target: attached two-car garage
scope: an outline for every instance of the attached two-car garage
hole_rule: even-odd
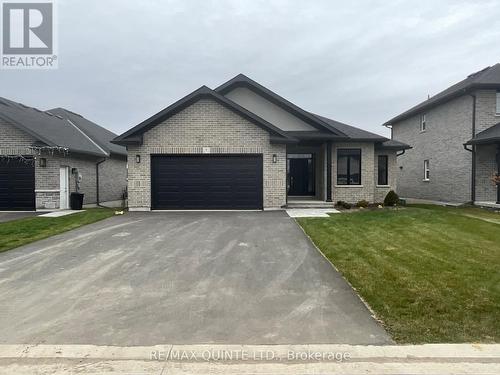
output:
[[[0,211],[31,210],[35,210],[35,168],[32,159],[14,158],[0,158]]]
[[[263,209],[263,162],[262,155],[256,154],[221,155],[151,155],[152,209]]]

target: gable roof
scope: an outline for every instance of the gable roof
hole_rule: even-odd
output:
[[[325,130],[333,133],[339,137],[345,137],[346,135],[337,129],[333,129],[320,118],[306,111],[287,100],[270,90],[242,74],[238,74],[238,75],[216,88],[215,91],[223,95],[238,87],[245,87],[251,90],[300,119],[319,130]]]
[[[55,108],[47,111],[56,115],[59,115],[68,120],[77,127],[90,138],[109,154],[114,154],[126,156],[127,152],[125,147],[110,142],[118,135],[87,119],[81,115],[64,108]]]
[[[465,144],[467,144],[471,145],[478,144],[485,144],[500,143],[500,123],[499,123],[495,125],[481,132],[480,132],[474,137]]]
[[[123,145],[141,143],[143,133],[183,110],[201,99],[212,99],[234,112],[270,133],[272,142],[278,142],[287,143],[296,142],[296,140],[289,136],[283,131],[261,118],[211,89],[206,86],[203,86],[159,112],[116,138],[111,142]]]
[[[271,142],[278,143],[295,143],[301,140],[322,140],[374,142],[381,145],[389,139],[373,133],[306,111],[290,102],[242,74],[240,74],[213,90],[203,86],[132,128],[116,138],[112,142],[120,145],[141,144],[143,133],[189,106],[202,98],[209,98],[214,100],[266,130],[271,133]],[[307,123],[312,125],[317,130],[305,131],[284,131],[252,112],[246,109],[224,95],[238,87],[246,87]],[[398,142],[390,144],[393,149],[401,149],[410,148],[408,145]]]
[[[32,136],[38,143],[42,143],[48,146],[68,148],[72,152],[97,156],[109,156],[111,150],[104,146],[100,145],[103,141],[99,139],[98,134],[102,133],[101,128],[94,124],[98,128],[91,132],[83,130],[73,121],[68,121],[68,116],[63,116],[59,113],[53,113],[50,111],[44,111],[0,97],[0,117],[6,121]],[[90,129],[92,123],[87,120],[86,127]],[[122,155],[127,154],[123,148]],[[78,121],[79,124],[84,121]],[[114,133],[109,132],[114,136]]]
[[[472,74],[463,80],[451,86],[443,91],[424,101],[384,123],[384,125],[390,125],[408,118],[423,111],[465,94],[472,90],[484,88],[500,88],[500,63],[499,63]]]

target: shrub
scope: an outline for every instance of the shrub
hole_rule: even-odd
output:
[[[340,208],[346,209],[350,209],[352,208],[352,204],[348,203],[344,201],[337,201],[335,205],[335,207]]]
[[[392,190],[388,192],[384,200],[384,206],[395,206],[398,204],[399,200],[399,196]]]
[[[360,201],[356,203],[356,207],[361,208],[365,208],[369,207],[369,202],[365,200],[360,200]]]
[[[344,202],[343,201],[342,207],[345,209],[351,209],[352,205],[350,203]]]

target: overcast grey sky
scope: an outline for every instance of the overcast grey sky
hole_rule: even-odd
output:
[[[58,0],[59,69],[52,71],[0,71],[0,96],[44,109],[61,106],[77,112],[117,133],[123,132],[204,84],[213,88],[241,72],[307,110],[384,135],[388,134],[381,124],[393,116],[462,79],[468,74],[500,61],[500,1],[368,1],[202,0],[196,1]]]

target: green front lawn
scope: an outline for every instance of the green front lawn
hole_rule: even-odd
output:
[[[454,208],[419,205],[400,209],[365,210],[361,212],[334,214],[329,218],[310,218],[298,220],[309,236],[354,287],[382,321],[388,331],[398,343],[473,342],[500,342],[500,214],[475,208]]]
[[[42,239],[104,219],[114,215],[114,210],[102,208],[91,208],[76,214],[55,218],[33,217],[0,223],[0,252],[4,251]]]

